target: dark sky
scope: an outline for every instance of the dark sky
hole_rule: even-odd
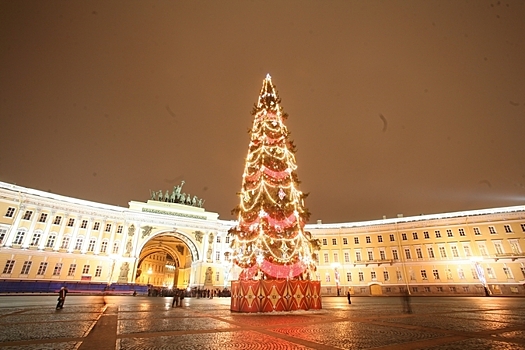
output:
[[[183,191],[204,199],[206,210],[220,213],[220,219],[234,219],[229,211],[237,205],[252,121],[251,110],[266,74],[271,74],[289,118],[286,123],[298,150],[296,155],[301,191],[311,193],[305,203],[312,213],[311,222],[321,219],[326,223],[369,220],[401,214],[405,216],[525,204],[525,2],[492,0],[382,1],[26,1],[0,1],[0,181],[88,200],[127,207],[130,200],[148,201],[150,190],[171,189],[185,179]]]

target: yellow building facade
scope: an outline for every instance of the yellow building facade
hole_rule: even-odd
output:
[[[237,279],[240,271],[231,264],[228,230],[236,222],[220,220],[217,215],[198,206],[151,199],[144,202],[130,202],[127,208],[86,201],[0,182],[0,281],[78,281],[113,284],[133,283],[158,287],[219,289],[228,288],[231,280]],[[525,295],[525,255],[523,251],[525,235],[525,206],[509,207],[351,223],[306,225],[306,229],[321,242],[315,279],[321,280],[322,295],[343,295],[349,290],[354,295],[380,296],[399,295],[407,290],[413,295]]]

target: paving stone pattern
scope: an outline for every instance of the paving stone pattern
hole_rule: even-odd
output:
[[[395,350],[428,349],[436,350],[465,349],[525,350],[525,300],[518,298],[411,298],[412,314],[404,313],[400,299],[389,297],[354,297],[350,306],[344,298],[323,298],[323,310],[250,314],[233,313],[229,309],[230,300],[225,298],[205,299],[185,298],[183,307],[171,308],[171,298],[156,298],[124,296],[99,298],[96,303],[87,303],[83,296],[69,297],[63,310],[55,310],[51,302],[43,301],[41,305],[30,304],[26,307],[10,303],[10,296],[0,296],[0,350],[83,350],[196,349],[368,349]]]

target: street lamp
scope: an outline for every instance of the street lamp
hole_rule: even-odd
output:
[[[491,292],[485,277],[484,273],[483,268],[480,263],[484,259],[480,257],[471,257],[470,260],[474,265],[475,269],[477,275],[479,280],[480,280],[484,289],[485,295],[486,296],[491,296]]]

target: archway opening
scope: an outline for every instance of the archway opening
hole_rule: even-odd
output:
[[[188,287],[190,282],[192,258],[192,252],[190,248],[183,238],[172,232],[160,234],[150,239],[143,247],[140,253],[135,276],[135,283],[146,284],[159,291],[166,290],[170,290],[174,288],[184,289]]]

